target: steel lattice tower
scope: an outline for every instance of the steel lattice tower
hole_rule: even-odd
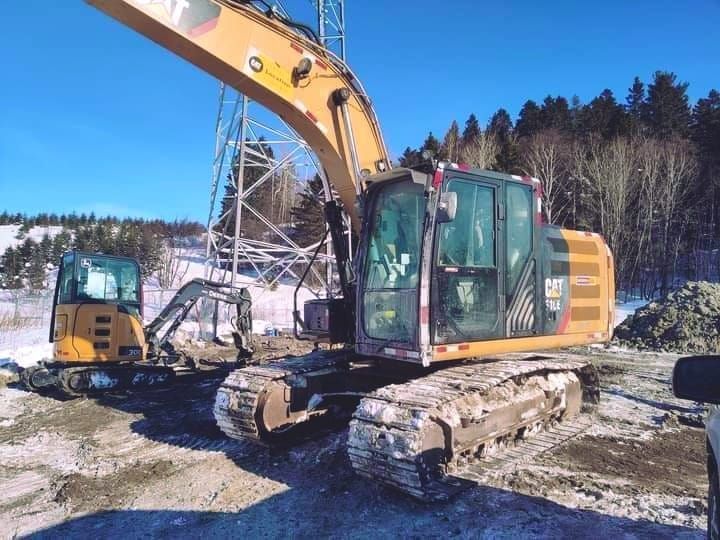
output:
[[[280,118],[225,84],[220,82],[209,210],[207,224],[206,275],[209,279],[236,284],[242,266],[252,271],[262,292],[282,278],[298,280],[319,245],[300,246],[292,240],[285,225],[275,223],[252,205],[251,195],[259,189],[268,189],[269,182],[274,190],[280,182],[284,191],[300,192],[308,180],[318,174],[324,181],[327,199],[327,182],[315,156],[303,139]],[[332,53],[345,60],[345,17],[343,0],[311,0],[320,40]],[[310,271],[315,277],[314,282],[326,284],[314,292],[318,296],[332,294],[332,253],[329,244],[324,253],[320,253]],[[243,237],[243,226],[249,219],[265,228],[261,239]],[[245,185],[243,180],[250,169],[254,169],[252,178],[260,178],[251,185]],[[287,16],[288,12],[283,4],[277,2],[275,8]],[[273,156],[262,150],[270,146]]]

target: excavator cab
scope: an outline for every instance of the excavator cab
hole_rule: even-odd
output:
[[[62,259],[56,284],[49,339],[54,346],[54,359],[64,362],[101,362],[125,360],[143,360],[145,352],[145,341],[142,320],[142,292],[140,268],[137,262],[131,258],[89,253],[75,250],[65,254]]]
[[[401,168],[369,177],[365,194],[363,224],[356,262],[357,287],[355,343],[356,352],[429,365],[434,362],[506,352],[585,344],[609,337],[612,317],[612,258],[599,235],[562,229],[542,223],[540,184],[535,179],[441,163],[433,174]]]

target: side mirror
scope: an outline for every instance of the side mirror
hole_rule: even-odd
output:
[[[457,207],[457,193],[448,191],[440,194],[440,198],[437,206],[436,219],[436,223],[445,223],[453,221],[455,219]]]
[[[672,387],[674,395],[679,398],[700,402],[714,404],[720,404],[720,356],[714,355],[706,355],[704,356],[693,356],[680,358],[674,366],[672,378]]]

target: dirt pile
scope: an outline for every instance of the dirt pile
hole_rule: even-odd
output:
[[[651,302],[626,318],[615,330],[615,342],[622,346],[627,346],[643,350],[670,352],[714,353],[720,351],[720,284],[705,282],[687,282],[683,287],[669,294],[661,300]]]

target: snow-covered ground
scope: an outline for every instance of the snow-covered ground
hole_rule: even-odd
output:
[[[636,310],[646,305],[648,301],[644,299],[634,299],[623,303],[616,301],[614,325],[616,327],[624,321],[629,315],[634,314]]]
[[[28,233],[25,233],[22,239],[16,238],[21,228],[21,225],[0,225],[0,255],[9,247],[15,247],[23,242],[26,238],[30,238],[36,242],[40,242],[46,234],[52,239],[63,230],[63,226],[38,226],[32,227]]]

